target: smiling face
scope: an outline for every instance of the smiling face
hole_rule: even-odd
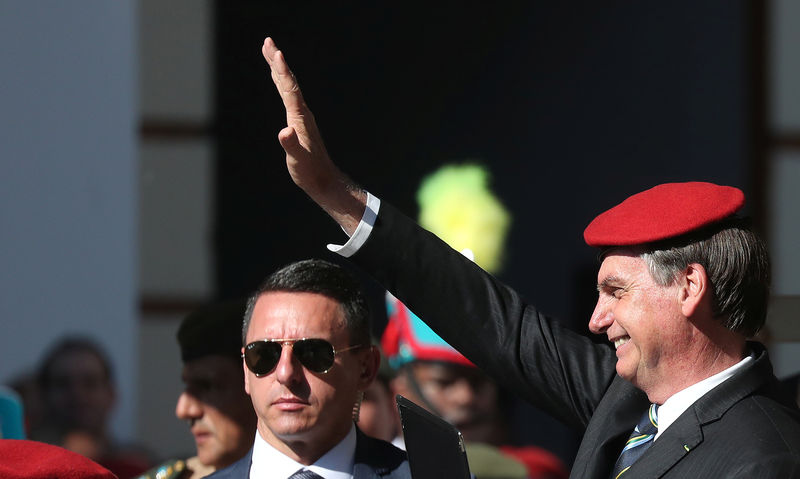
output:
[[[222,355],[209,355],[185,362],[182,374],[185,388],[179,397],[176,407],[176,417],[188,422],[196,442],[198,459],[205,465],[219,469],[228,466],[246,454],[252,444],[256,421],[250,400],[244,390],[241,370],[238,361]]]
[[[360,348],[336,354],[334,366],[326,373],[314,373],[304,368],[294,355],[290,344],[282,346],[281,357],[275,369],[259,378],[244,365],[245,387],[250,396],[258,418],[258,431],[268,443],[292,457],[313,461],[339,442],[348,432],[352,424],[352,410],[359,392],[367,388],[375,376],[377,365],[371,348]],[[338,302],[326,296],[313,293],[281,292],[268,292],[260,296],[254,307],[247,335],[247,343],[265,339],[284,339],[317,338],[328,340],[338,351],[351,345],[342,310]],[[308,454],[304,452],[308,446],[315,450]]]
[[[630,251],[614,250],[604,258],[598,274],[598,284],[599,298],[589,324],[590,330],[597,334],[606,334],[616,349],[617,360],[616,373],[650,395],[655,390],[668,388],[670,383],[680,383],[683,378],[690,375],[695,357],[686,353],[692,343],[693,328],[682,314],[680,299],[681,289],[677,283],[669,286],[661,286],[655,283],[643,259]]]

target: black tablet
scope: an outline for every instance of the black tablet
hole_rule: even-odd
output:
[[[460,432],[452,425],[401,395],[397,395],[396,400],[401,419],[406,449],[413,479],[440,479],[444,478],[471,479],[463,437]]]

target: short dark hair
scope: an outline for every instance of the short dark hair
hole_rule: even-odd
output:
[[[369,309],[360,284],[354,276],[339,265],[321,259],[310,259],[292,263],[272,273],[248,299],[242,329],[242,342],[245,346],[247,333],[256,302],[264,293],[277,292],[313,293],[323,295],[338,302],[344,314],[345,326],[349,333],[350,345],[370,345],[370,319]]]
[[[713,295],[713,313],[729,330],[751,337],[757,333],[765,323],[768,304],[771,275],[770,262],[765,243],[750,229],[749,220],[734,216],[713,227],[673,240],[652,245],[641,255],[645,261],[653,278],[657,283],[665,286],[673,283],[679,273],[692,263],[698,263],[704,267],[710,281]]]

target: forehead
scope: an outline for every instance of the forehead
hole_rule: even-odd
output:
[[[337,301],[321,294],[300,292],[268,292],[260,296],[255,305],[247,335],[247,342],[258,339],[275,339],[282,338],[287,339],[307,337],[313,337],[334,340],[346,335],[344,316],[341,306]]]
[[[598,284],[612,280],[626,281],[639,277],[643,274],[649,274],[648,268],[643,258],[639,256],[639,252],[631,249],[620,248],[611,250],[605,254],[598,272]]]
[[[84,349],[71,349],[60,354],[50,365],[50,373],[54,375],[79,374],[105,374],[105,366],[101,359],[92,351]]]
[[[241,363],[232,359],[232,358],[220,355],[210,355],[187,361],[184,364],[182,376],[185,381],[202,379],[208,381],[225,379],[231,376],[241,373]]]

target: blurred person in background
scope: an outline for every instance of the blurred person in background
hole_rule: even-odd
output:
[[[241,354],[242,325],[246,306],[245,300],[235,300],[209,305],[190,314],[182,321],[177,334],[183,365],[184,390],[178,398],[175,411],[176,416],[188,424],[194,437],[196,445],[196,455],[187,459],[172,459],[148,471],[140,479],[196,479],[207,476],[217,470],[228,466],[247,454],[256,430],[256,418],[249,396],[245,393]]]
[[[535,446],[511,446],[508,428],[508,405],[500,389],[492,379],[442,339],[400,301],[387,293],[387,309],[389,321],[382,337],[382,345],[390,365],[397,371],[390,384],[393,395],[400,394],[445,419],[459,429],[467,443],[467,454],[471,469],[479,478],[486,475],[479,473],[497,466],[486,467],[486,446],[479,452],[473,452],[476,443],[497,447],[502,453],[525,465],[528,478],[543,479],[567,478],[568,471],[559,458],[549,451]],[[401,438],[394,443],[403,444]]]
[[[87,337],[75,336],[61,339],[50,348],[41,361],[37,376],[37,388],[42,407],[42,416],[37,424],[31,424],[30,439],[60,446],[90,458],[113,472],[121,479],[126,479],[136,476],[152,466],[152,460],[149,453],[139,446],[118,443],[110,434],[109,421],[116,399],[116,392],[111,364],[104,350],[95,342]]]
[[[357,426],[367,435],[392,443],[397,446],[402,448],[402,441],[397,441],[401,436],[401,427],[394,397],[390,384],[395,375],[385,356],[381,350],[381,362],[376,379],[364,392],[360,405]]]

